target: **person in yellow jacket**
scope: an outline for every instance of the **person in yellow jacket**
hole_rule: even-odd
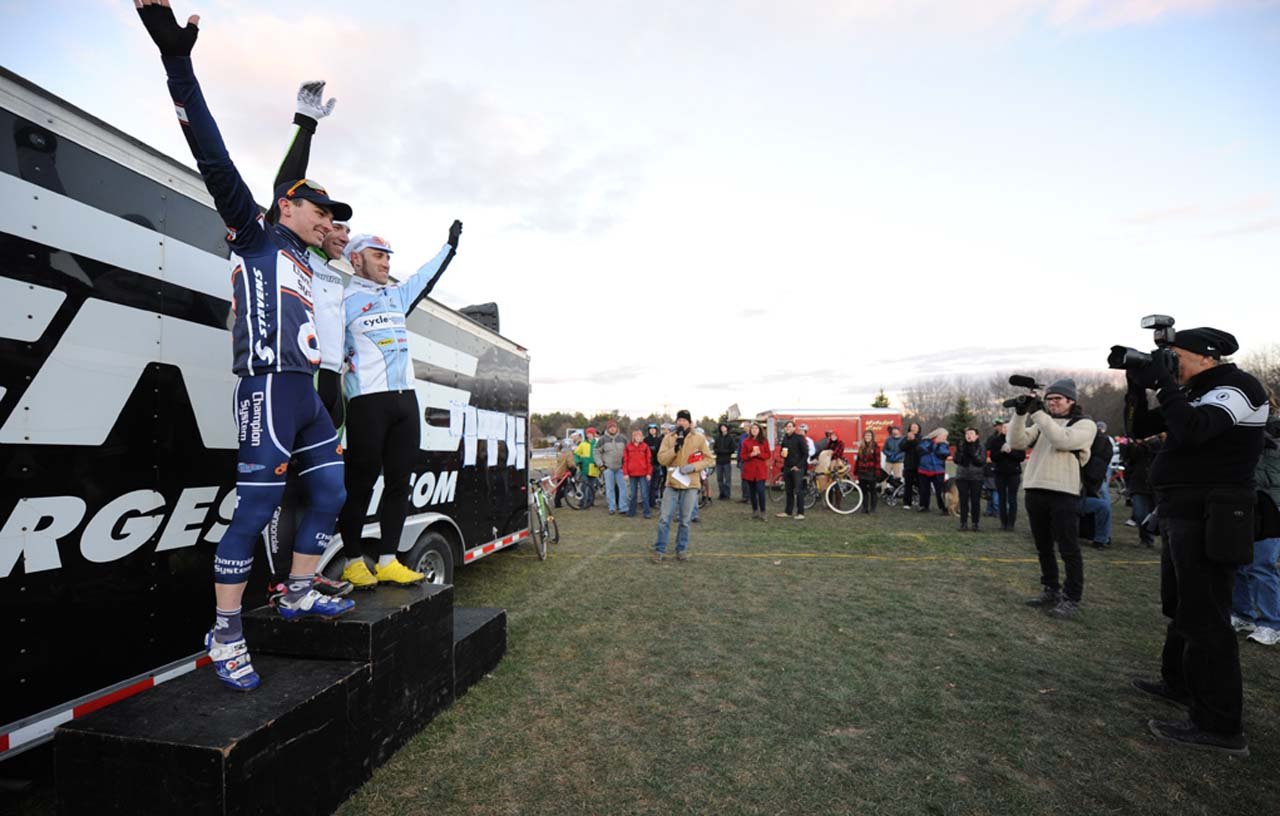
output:
[[[583,499],[581,508],[593,507],[595,491],[595,480],[601,473],[595,462],[595,451],[597,440],[595,427],[587,427],[586,432],[587,438],[575,447],[574,454],[583,491]]]
[[[714,466],[714,457],[704,435],[691,432],[692,420],[688,409],[677,412],[676,429],[663,438],[657,455],[660,464],[667,468],[666,489],[663,493],[659,515],[659,522],[652,560],[660,564],[665,557],[669,538],[669,529],[673,514],[679,512],[678,529],[676,540],[676,558],[680,561],[687,561],[690,524],[697,504],[704,470]]]

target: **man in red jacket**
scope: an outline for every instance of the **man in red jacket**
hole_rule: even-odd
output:
[[[635,517],[638,503],[643,509],[643,518],[650,518],[650,503],[648,497],[649,481],[653,471],[652,462],[652,452],[649,446],[645,443],[643,434],[638,429],[632,431],[631,440],[624,449],[623,464],[623,474],[628,478],[629,490],[627,491],[628,517]]]

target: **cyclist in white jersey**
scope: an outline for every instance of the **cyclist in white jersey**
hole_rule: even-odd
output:
[[[455,255],[463,225],[454,220],[446,245],[408,280],[398,284],[390,281],[391,244],[376,235],[353,235],[345,251],[356,275],[350,279],[344,294],[346,365],[344,384],[348,402],[345,449],[347,500],[338,519],[346,563],[341,577],[359,589],[371,589],[382,583],[405,586],[421,582],[425,576],[399,563],[396,555],[407,509],[411,456],[419,448],[421,411],[413,385],[414,377],[405,318],[431,290]],[[361,532],[378,473],[383,475],[383,489],[378,512],[380,541],[376,568],[371,573],[362,556]]]

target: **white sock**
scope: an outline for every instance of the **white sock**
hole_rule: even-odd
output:
[[[345,566],[349,567],[353,565],[357,562],[364,560],[361,556],[356,558],[348,558]]]
[[[396,560],[396,555],[392,554],[393,555],[383,555],[379,556],[377,564],[378,568],[381,569],[385,568],[391,563]]]

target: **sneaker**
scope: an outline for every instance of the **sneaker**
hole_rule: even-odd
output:
[[[656,564],[660,564],[664,561],[665,554],[661,552],[655,551],[651,554],[650,560]]]
[[[379,583],[388,583],[398,586],[412,586],[422,583],[426,575],[414,571],[405,566],[397,559],[394,559],[384,567],[379,565],[374,574]]]
[[[1136,527],[1137,523],[1132,519],[1129,519],[1124,522],[1125,526],[1132,527]]]
[[[1238,757],[1249,757],[1247,739],[1244,734],[1228,734],[1204,731],[1189,720],[1171,721],[1153,720],[1148,721],[1149,728],[1154,736],[1159,740],[1199,750],[1215,751]]]
[[[929,512],[929,508],[925,507],[921,506],[923,507],[914,508],[919,512],[925,513]]]
[[[1258,627],[1252,622],[1232,614],[1231,617],[1231,624],[1234,630],[1239,633],[1254,633]]]
[[[777,518],[789,518],[789,514],[785,512],[779,512],[775,514]]]
[[[284,597],[277,600],[276,609],[284,619],[292,620],[308,616],[329,618],[338,616],[353,608],[355,604],[351,600],[343,598],[331,598],[312,589],[296,601],[290,601]]]
[[[1052,617],[1059,619],[1068,619],[1076,616],[1079,610],[1078,603],[1064,597],[1058,604],[1049,610],[1048,614]]]
[[[349,581],[340,579],[336,580],[328,578],[321,573],[317,573],[313,579],[313,589],[331,597],[342,597],[350,593],[354,587],[353,583]]]
[[[794,516],[795,520],[804,520],[805,516],[802,513],[798,513]]]
[[[687,550],[685,551],[677,551],[676,556],[676,560],[680,562],[685,562],[689,560],[689,556]]]
[[[1034,607],[1055,607],[1062,599],[1061,591],[1054,589],[1044,588],[1040,595],[1036,596],[1025,601],[1026,605]]]
[[[221,682],[237,691],[250,691],[260,686],[260,678],[252,666],[246,642],[243,638],[229,643],[218,642],[214,637],[212,628],[205,636],[204,645],[212,661],[216,675]]]
[[[1153,681],[1140,678],[1131,678],[1130,685],[1133,689],[1172,704],[1186,707],[1191,705],[1190,693],[1172,688],[1162,679]]]
[[[342,580],[350,583],[356,590],[371,590],[377,587],[378,580],[370,570],[364,559],[360,558],[349,563],[343,570],[341,576]]]
[[[967,524],[961,524],[958,529],[958,531],[962,532],[966,532],[970,529],[969,528]]]
[[[1247,639],[1266,646],[1276,645],[1280,640],[1280,630],[1273,629],[1265,626],[1258,626],[1253,632],[1248,635]]]

